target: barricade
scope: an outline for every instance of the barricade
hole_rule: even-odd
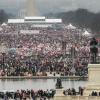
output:
[[[70,96],[70,100],[79,100],[79,96]]]
[[[89,95],[88,100],[97,100],[97,97],[95,96],[90,96]]]
[[[88,96],[79,96],[79,100],[88,100]]]

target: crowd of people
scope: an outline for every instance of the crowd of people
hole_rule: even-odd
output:
[[[10,91],[0,92],[0,99],[7,100],[11,99],[18,100],[27,100],[27,99],[31,100],[29,99],[34,100],[38,100],[36,99],[43,100],[48,100],[52,98],[53,99],[56,93],[56,90],[53,89],[49,90],[48,89],[45,91],[41,90],[35,91],[33,89],[29,90],[28,89],[26,90],[17,90],[16,92],[12,91],[8,92]],[[78,95],[79,96],[83,96],[84,88],[83,87],[79,87],[79,91],[75,91],[77,90],[73,88],[71,90],[70,88],[68,89],[63,91],[63,94],[66,96],[74,96]],[[93,91],[90,96],[100,96],[100,92]]]
[[[80,86],[78,91],[75,90],[77,89],[72,88],[71,90],[70,88],[68,89],[63,91],[63,94],[66,96],[74,96],[78,95],[79,96],[83,96],[84,90],[86,88],[81,87]],[[92,93],[88,96],[100,96],[100,92],[92,91]]]
[[[79,87],[79,91],[75,91],[77,90],[73,88],[71,90],[70,88],[68,89],[63,91],[63,94],[66,95],[71,95],[76,96],[74,95],[79,95],[83,96],[84,87],[83,89],[83,87]]]
[[[31,100],[29,99],[33,100],[37,100],[38,97],[39,99],[40,100],[46,100],[54,97],[55,93],[55,90],[46,90],[48,91],[38,90],[39,91],[30,90],[26,89],[28,90],[18,90],[15,92],[6,92],[8,91],[4,92],[0,92],[0,99],[7,100],[13,99],[16,100],[26,100],[28,99]]]
[[[90,96],[100,96],[100,92],[93,91]]]
[[[59,29],[47,28],[34,28],[30,25],[22,24],[8,24],[0,27],[2,28],[0,31],[0,49],[1,47],[0,54],[0,76],[39,76],[37,75],[47,76],[47,72],[53,73],[52,72],[58,73],[63,76],[73,75],[80,76],[86,76],[88,72],[87,67],[89,60],[90,55],[89,44],[90,38],[87,36],[85,36],[81,33],[83,33],[83,30],[77,29],[69,29],[63,28]],[[28,32],[30,33],[22,33],[26,31],[24,30],[32,30],[33,33],[30,34],[31,31]],[[36,31],[37,29],[39,33],[37,34],[35,33]]]

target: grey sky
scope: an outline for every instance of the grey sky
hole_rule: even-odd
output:
[[[90,10],[91,11],[96,12],[100,12],[100,0],[35,0],[36,2],[36,6],[38,9],[40,13],[44,13],[55,12],[64,11],[75,10],[79,8],[85,8]],[[18,11],[19,9],[21,10],[25,8],[25,7],[24,5],[26,0],[0,0],[0,8],[7,9],[9,11]]]

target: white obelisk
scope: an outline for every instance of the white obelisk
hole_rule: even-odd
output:
[[[27,0],[26,3],[26,16],[30,16],[28,17],[32,16],[36,16],[37,15],[37,11],[35,5],[35,0]]]

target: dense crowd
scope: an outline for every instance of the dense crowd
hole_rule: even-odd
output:
[[[36,99],[39,98],[39,100],[46,100],[54,97],[55,93],[55,90],[46,90],[48,91],[38,90],[39,91],[30,90],[26,89],[28,90],[18,90],[15,92],[6,92],[8,91],[4,92],[0,92],[0,99],[7,100],[11,99],[18,100],[25,100],[29,99],[30,100],[30,99],[34,100],[38,100]]]
[[[83,96],[84,88],[83,87],[79,87],[79,91],[75,91],[77,90],[73,88],[71,90],[70,88],[68,89],[63,91],[63,94],[66,95],[75,95],[73,96],[78,95],[79,95]]]
[[[82,76],[86,76],[88,72],[87,71],[87,66],[89,62],[90,52],[89,47],[89,43],[90,39],[89,37],[82,34],[83,32],[83,30],[77,29],[69,29],[63,28],[59,29],[47,28],[34,28],[30,25],[22,24],[23,25],[17,24],[7,24],[9,25],[1,26],[2,30],[0,30],[0,49],[1,47],[0,54],[0,76],[34,76],[38,75],[47,76],[47,72],[54,73],[52,72],[58,73],[63,76],[72,75]],[[31,30],[34,31],[34,32],[30,34],[31,31],[29,33],[29,34],[25,33],[21,33],[22,31],[20,30]],[[37,31],[40,33],[36,34],[34,30],[39,30]]]
[[[0,92],[0,99],[7,100],[11,99],[18,100],[25,100],[29,99],[30,100],[30,99],[35,100],[39,99],[40,100],[49,100],[51,97],[53,99],[56,93],[56,91],[52,89],[50,90],[47,89],[46,91],[40,90],[36,91],[32,90],[34,89],[30,90],[26,89],[28,90],[17,90],[16,92],[12,91],[8,92],[10,91]],[[77,96],[75,95],[83,96],[84,88],[83,87],[79,87],[79,91],[75,91],[77,90],[73,88],[71,90],[70,88],[68,89],[63,91],[63,94],[66,96]],[[90,96],[100,96],[100,92],[93,91]]]
[[[92,96],[100,96],[100,92],[92,91],[93,92],[89,95]]]

